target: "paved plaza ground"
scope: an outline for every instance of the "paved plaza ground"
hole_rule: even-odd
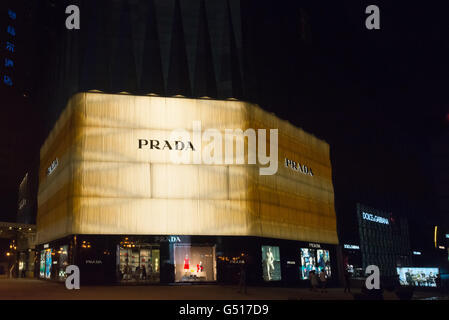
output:
[[[343,292],[343,288],[330,288],[327,293],[313,292],[304,288],[248,287],[248,294],[237,293],[237,286],[225,285],[175,285],[165,286],[161,285],[143,286],[82,286],[80,290],[67,290],[64,285],[65,284],[33,279],[0,279],[0,300],[14,300],[18,299],[33,300],[138,300],[236,300],[353,300],[355,296]],[[437,292],[425,291],[415,291],[413,299],[449,299],[446,297],[441,297]],[[384,295],[384,300],[397,300],[396,294],[386,291]],[[358,293],[361,291],[354,288],[353,293]]]

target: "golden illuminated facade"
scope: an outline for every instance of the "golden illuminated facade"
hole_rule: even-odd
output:
[[[331,168],[328,144],[250,103],[235,101],[102,94],[98,93],[79,93],[72,98],[41,149],[37,224],[38,228],[38,242],[43,243],[74,234],[110,235],[114,234],[203,235],[252,236],[338,244]],[[278,171],[273,175],[259,175],[259,164],[176,164],[171,162],[168,148],[161,150],[139,147],[139,139],[170,140],[170,131],[181,128],[191,131],[193,121],[201,121],[202,129],[279,129]],[[313,170],[313,174],[303,174],[286,166],[286,159],[297,160]]]

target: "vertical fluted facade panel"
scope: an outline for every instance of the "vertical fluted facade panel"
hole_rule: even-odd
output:
[[[143,67],[140,86],[140,94],[148,94],[150,93],[162,95],[165,93],[164,79],[163,76],[162,65],[158,32],[157,25],[157,17],[153,0],[148,0],[148,11],[146,20],[147,20],[144,40],[143,63],[142,62]]]
[[[194,96],[199,97],[207,96],[208,97],[217,97],[217,90],[212,53],[209,30],[206,9],[204,0],[202,0],[200,4],[200,8],[197,44],[195,68]]]
[[[186,48],[184,36],[184,30],[179,0],[175,0],[172,30],[171,37],[170,55],[168,75],[167,86],[167,94],[172,96],[175,95],[191,96],[191,88]]]

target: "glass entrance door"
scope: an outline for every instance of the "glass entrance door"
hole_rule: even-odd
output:
[[[124,240],[118,247],[117,253],[118,259],[118,275],[120,283],[153,283],[160,282],[160,249],[159,245],[153,244],[134,243],[131,241]]]

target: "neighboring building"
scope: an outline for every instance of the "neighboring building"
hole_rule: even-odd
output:
[[[37,39],[33,35],[33,17],[32,13],[35,9],[37,4],[34,2],[22,0],[3,0],[0,5],[0,81],[0,94],[9,98],[19,100],[28,98],[34,84],[31,73],[35,69],[33,57],[29,57],[34,51]]]
[[[285,113],[281,117],[287,118],[292,107],[303,105],[305,97],[314,101],[322,88],[309,78],[320,78],[328,70],[317,68],[321,57],[313,54],[313,46],[309,14],[312,10],[303,1],[287,1],[279,5],[276,1],[206,0],[76,0],[70,1],[40,0],[36,12],[35,36],[40,42],[35,62],[41,69],[38,74],[36,93],[42,123],[45,127],[45,137],[51,130],[70,97],[75,93],[97,90],[107,93],[127,92],[140,95],[155,94],[162,96],[182,95],[187,97],[198,98],[206,96],[215,99],[235,98],[256,103],[266,110]],[[65,9],[68,4],[78,5],[81,12],[81,30],[68,30],[64,28]],[[334,15],[334,9],[326,7]]]
[[[41,141],[38,137],[42,135],[38,129],[41,121],[38,115],[43,110],[34,103],[31,93],[34,88],[34,71],[36,67],[35,58],[35,47],[38,37],[34,33],[32,17],[32,13],[38,1],[14,0],[5,0],[0,2],[0,96],[2,100],[2,107],[0,111],[0,156],[1,178],[0,191],[2,206],[2,221],[16,221],[17,213],[17,187],[24,177],[25,173],[29,171],[29,159],[36,159]],[[34,189],[26,191],[33,193],[31,202],[27,198],[27,203],[33,203],[32,199],[36,202],[36,195],[37,183],[35,183]],[[31,221],[20,221],[24,223],[32,223],[35,218],[37,208],[35,205]],[[35,165],[35,173],[38,166]]]
[[[31,213],[30,198],[31,196],[29,188],[29,177],[28,173],[26,173],[19,186],[18,199],[18,205],[17,222],[22,223],[30,223],[32,212]]]
[[[393,277],[397,275],[396,267],[407,266],[411,265],[411,257],[410,240],[407,219],[402,217],[396,218],[390,213],[372,208],[359,204],[357,206],[357,212],[359,227],[359,231],[363,268],[373,264],[379,266],[382,275],[386,277]]]
[[[39,176],[37,231],[41,278],[65,280],[65,265],[74,264],[79,265],[83,282],[122,283],[145,282],[231,282],[236,276],[242,255],[248,255],[249,282],[256,283],[270,282],[307,285],[308,271],[325,268],[334,281],[337,277],[337,236],[331,168],[328,144],[253,104],[239,101],[102,94],[98,93],[80,93],[72,97],[41,149],[41,165]],[[195,158],[204,154],[211,142],[201,132],[196,136],[194,121],[200,121],[202,130],[215,128],[222,133],[227,129],[267,129],[268,149],[276,151],[269,129],[278,129],[278,152],[270,161],[278,160],[277,172],[272,175],[261,175],[262,164],[249,162],[250,156],[246,149],[244,157],[217,158],[211,165]],[[187,158],[184,163],[174,164],[170,158],[179,146]],[[172,138],[171,131],[184,128],[194,138]],[[225,150],[225,142],[221,142],[213,151],[214,157],[218,149]],[[239,158],[246,164],[236,164]]]
[[[0,261],[8,262],[0,269],[0,274],[5,273],[13,277],[35,277],[35,264],[36,256],[35,252],[36,238],[36,226],[31,224],[0,222],[0,239],[9,241],[9,243],[5,251],[6,255],[1,257]]]
[[[208,97],[221,99],[242,97],[243,84],[242,27],[241,0],[217,0],[213,1],[195,0],[182,1],[178,0],[100,0],[96,1],[84,0],[64,1],[42,0],[36,15],[40,17],[39,28],[43,43],[38,58],[43,70],[38,91],[41,105],[45,105],[45,129],[50,131],[70,97],[75,93],[96,90],[109,93],[154,94],[165,96],[182,95],[188,97]],[[64,26],[63,13],[67,4],[79,5],[81,15],[81,30],[66,30]]]
[[[352,247],[347,247],[343,246],[346,264],[353,265],[358,270],[357,275],[362,277],[365,275],[364,271],[368,265],[375,265],[379,267],[382,279],[394,279],[397,274],[396,267],[412,266],[412,252],[410,246],[410,240],[407,219],[403,217],[398,217],[385,211],[372,208],[358,203],[356,208],[358,227],[358,235],[359,239],[356,243],[352,242]]]
[[[36,189],[35,184],[37,184],[35,180],[36,176],[33,172],[30,173],[26,173],[19,186],[18,198],[17,219],[17,223],[28,224],[35,224],[36,215],[37,211],[37,204]]]
[[[13,1],[7,1],[0,6],[0,61],[1,61],[0,68],[1,83],[0,84],[1,92],[7,93],[9,90],[13,91],[17,81],[17,76],[16,72],[17,68],[17,42],[19,22],[21,19],[20,15],[22,11],[19,13],[17,5],[13,4]]]

